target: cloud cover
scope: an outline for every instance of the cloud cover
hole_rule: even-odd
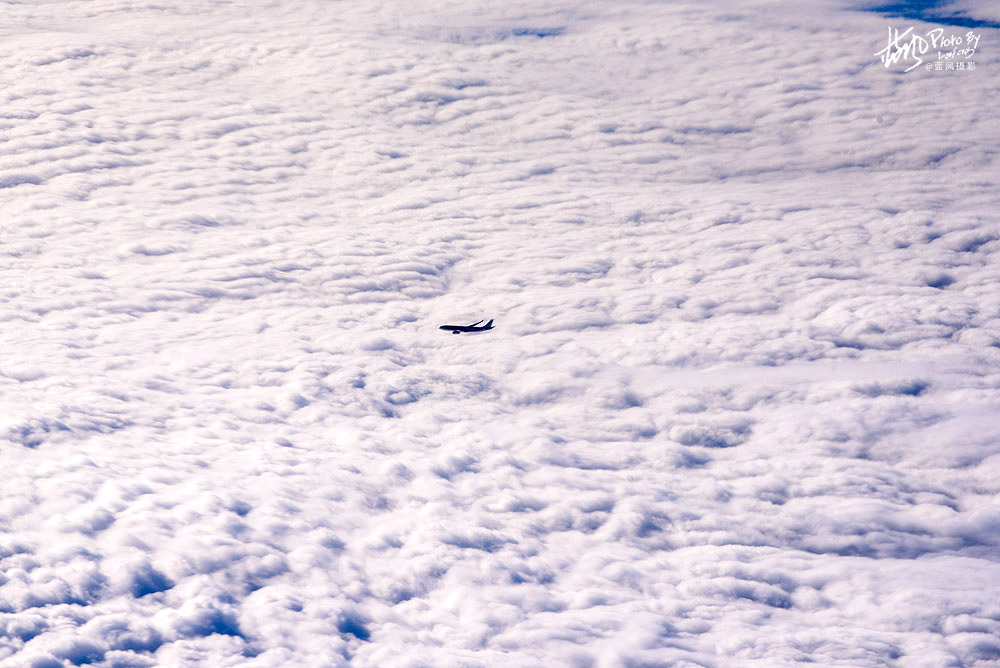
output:
[[[0,493],[0,665],[594,666],[851,664],[988,665],[1000,657],[997,601],[1000,310],[996,208],[995,31],[984,27],[979,68],[962,72],[887,71],[874,56],[892,19],[830,3],[806,11],[786,4],[584,3],[495,7],[465,2],[363,5],[200,2],[169,8],[153,2],[8,3],[0,56],[9,75],[0,107],[2,461],[7,472]],[[445,336],[438,323],[496,317],[497,330],[482,336]]]

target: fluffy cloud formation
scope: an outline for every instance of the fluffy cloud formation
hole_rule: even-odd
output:
[[[9,79],[0,94],[0,335],[6,356],[0,361],[0,666],[434,666],[887,665],[988,665],[1000,658],[998,481],[1000,477],[1000,264],[992,51],[1000,45],[989,11],[970,2],[938,9],[983,21],[977,70],[904,72],[878,62],[886,27],[916,22],[838,5],[629,3],[606,7],[567,1],[546,8],[442,1],[333,7],[328,3],[136,2],[7,3],[0,55]],[[438,324],[496,318],[490,334],[450,336]]]

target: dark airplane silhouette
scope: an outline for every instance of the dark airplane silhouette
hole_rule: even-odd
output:
[[[490,319],[485,325],[479,326],[484,321],[481,320],[471,325],[443,325],[438,328],[442,330],[450,331],[454,334],[459,334],[465,332],[481,332],[491,330],[493,327],[493,319]]]

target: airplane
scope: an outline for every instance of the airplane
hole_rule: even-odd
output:
[[[484,325],[480,326],[483,320],[477,322],[470,325],[443,325],[438,328],[442,330],[450,331],[454,334],[459,334],[465,332],[481,332],[493,329],[493,319],[491,319]]]

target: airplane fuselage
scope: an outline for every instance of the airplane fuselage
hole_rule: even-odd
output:
[[[480,325],[483,321],[481,320],[471,325],[443,325],[439,327],[439,329],[452,332],[454,334],[482,332],[493,329],[493,321],[492,319],[484,325]]]

